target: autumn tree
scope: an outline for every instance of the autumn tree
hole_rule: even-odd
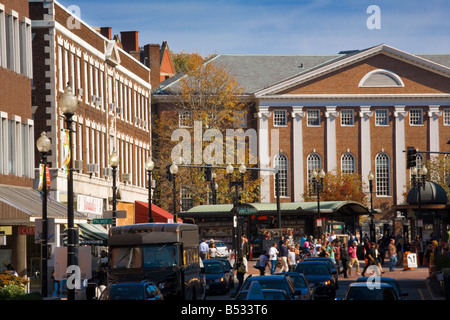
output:
[[[177,53],[171,51],[171,56],[174,67],[176,73],[185,73],[189,71],[193,70],[197,68],[201,65],[215,56],[215,54],[209,54],[203,58],[200,53],[194,52],[196,53],[190,53],[183,50]]]
[[[249,112],[249,106],[239,99],[242,91],[237,82],[223,67],[217,65],[212,61],[198,65],[185,73],[183,77],[173,86],[166,90],[165,94],[168,100],[163,111],[154,117],[153,133],[154,159],[157,168],[154,173],[157,181],[155,195],[159,205],[165,208],[172,208],[172,185],[166,180],[166,166],[169,161],[184,164],[226,166],[227,162],[227,135],[227,130],[242,130],[244,115]],[[185,197],[192,199],[194,205],[210,203],[211,187],[210,182],[205,181],[204,168],[180,167],[176,177],[177,197],[182,187]],[[217,203],[231,203],[232,198],[227,176],[224,169],[213,169],[217,176]],[[256,201],[259,197],[259,181],[254,173],[250,172],[245,175],[245,185],[242,195],[242,201],[249,202]],[[242,162],[248,165],[250,157],[250,150],[246,147],[244,159],[238,162],[234,156],[238,151],[237,137],[232,136],[233,158],[232,164],[236,167]],[[181,208],[182,212],[189,208]]]

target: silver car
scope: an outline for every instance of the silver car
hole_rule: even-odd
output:
[[[230,255],[229,249],[228,248],[223,241],[219,240],[215,240],[211,239],[212,240],[207,240],[207,243],[210,248],[211,248],[211,244],[214,243],[216,250],[217,248],[217,253],[216,258],[228,258]]]

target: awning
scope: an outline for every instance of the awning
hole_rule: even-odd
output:
[[[173,219],[173,214],[170,213],[154,204],[152,204],[152,217],[154,222],[161,223],[172,223],[174,218]],[[148,223],[148,202],[135,201],[135,224],[142,223]]]
[[[42,200],[40,192],[30,188],[24,187],[5,185],[0,185],[0,224],[5,225],[11,225],[30,224],[34,218],[42,218]],[[63,219],[67,219],[67,206],[48,197],[47,204],[47,214],[48,218]],[[89,216],[74,210],[74,218],[77,220],[87,220]]]
[[[78,227],[79,235],[79,245],[92,245],[107,246],[108,232],[102,225],[84,223],[80,223],[75,226]],[[65,229],[63,233],[63,237],[64,245],[68,244],[67,243],[67,229]]]

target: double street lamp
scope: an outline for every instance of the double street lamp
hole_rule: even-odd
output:
[[[428,170],[425,165],[422,165],[420,172],[415,166],[411,171],[411,175],[413,187],[417,189],[418,191],[418,205],[417,220],[421,220],[421,191],[422,187],[425,190],[426,177]],[[418,224],[418,229],[420,238],[422,238],[422,224]],[[420,178],[419,176],[420,173]]]
[[[111,154],[109,158],[109,165],[111,166],[112,170],[112,186],[113,194],[112,207],[113,205],[112,212],[112,227],[116,226],[117,210],[117,195],[116,178],[117,168],[119,164],[119,158],[115,150],[111,153]]]
[[[48,249],[47,245],[48,239],[48,231],[47,208],[47,172],[46,168],[47,164],[47,155],[51,148],[51,140],[47,137],[46,132],[42,132],[36,143],[37,148],[41,155],[41,162],[43,174],[42,185],[42,233],[41,250],[42,254],[41,277],[41,292],[43,297],[47,297],[48,293],[48,281],[47,283],[48,275]]]
[[[71,155],[72,149],[72,131],[73,133],[72,125],[73,121],[72,118],[78,107],[78,98],[73,94],[70,86],[67,86],[59,99],[59,106],[65,117],[66,130],[68,131],[69,160],[68,164],[67,197],[68,195],[67,206],[68,233],[67,250],[67,266],[69,267],[77,265],[77,260],[76,245],[75,241],[76,237],[76,230],[74,227],[74,207],[73,200],[74,196],[73,191],[73,159]],[[68,287],[67,292],[67,300],[75,300],[75,287]],[[72,275],[68,273],[67,276],[68,278]]]
[[[322,234],[322,224],[320,208],[320,193],[323,192],[323,182],[326,174],[324,170],[322,168],[319,173],[315,168],[312,172],[312,181],[314,189],[314,192],[316,192],[317,196],[318,218],[317,219],[318,234],[319,238]]]
[[[148,221],[149,223],[153,223],[152,210],[152,172],[154,168],[154,163],[150,157],[146,160],[145,165],[148,177]]]

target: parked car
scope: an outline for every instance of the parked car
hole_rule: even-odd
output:
[[[339,285],[338,279],[339,275],[339,268],[337,264],[336,264],[334,260],[328,257],[311,257],[306,259],[303,261],[308,261],[312,260],[319,261],[326,261],[329,266],[334,277],[336,290],[338,289]]]
[[[397,280],[393,278],[385,277],[361,277],[356,280],[356,282],[363,282],[367,283],[368,282],[374,285],[378,284],[379,283],[386,283],[392,286],[396,292],[396,293],[400,300],[405,300],[408,295],[408,293],[407,292],[403,292]]]
[[[301,293],[300,299],[303,300],[313,300],[314,298],[314,285],[309,283],[309,282],[303,274],[296,272],[289,272],[285,273],[276,273],[273,275],[287,275],[293,280],[295,289],[296,291],[300,291]]]
[[[284,290],[278,289],[263,289],[261,285],[258,281],[253,281],[250,286],[248,290],[241,290],[235,298],[235,300],[290,300],[289,296],[288,296]]]
[[[314,299],[323,297],[331,299],[335,299],[336,295],[336,291],[335,278],[327,262],[323,261],[309,260],[311,261],[305,261],[298,263],[296,267],[295,272],[301,273],[305,276],[308,281],[314,285]]]
[[[262,288],[263,289],[273,289],[284,290],[288,296],[292,300],[299,300],[302,293],[301,291],[296,291],[293,280],[287,275],[282,275],[260,276],[255,276],[249,275],[244,282],[238,294],[242,291],[249,290],[249,289],[253,281],[258,281]]]
[[[224,242],[219,240],[215,240],[211,239],[212,240],[207,240],[207,243],[209,247],[211,247],[211,243],[215,243],[214,244],[217,250],[217,254],[216,258],[228,258],[230,255],[229,249],[225,244]]]
[[[131,282],[111,284],[106,287],[100,296],[99,300],[163,300],[163,296],[161,292],[158,288],[153,282],[147,281],[140,282]]]
[[[230,263],[228,259],[224,258],[215,258],[213,259],[208,259],[205,261],[217,261],[221,263],[224,269],[224,271],[227,275],[228,278],[229,276],[230,287],[233,288],[234,286],[234,278],[235,276],[233,268]]]
[[[233,282],[233,278],[231,278],[230,274],[225,271],[223,264],[219,261],[215,261],[208,259],[203,260],[204,269],[205,273],[206,285],[206,292],[209,293],[215,292],[218,293],[225,293],[229,291],[231,287],[231,283]]]
[[[354,282],[356,283],[351,283],[348,287],[344,300],[398,300],[399,298],[395,290],[391,285],[384,283],[380,283],[379,286],[370,286],[366,283],[362,282]]]

